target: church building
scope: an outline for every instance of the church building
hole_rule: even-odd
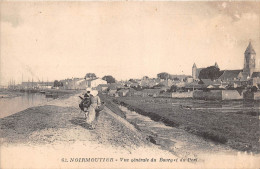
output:
[[[194,62],[192,69],[192,75],[193,79],[198,79],[199,75],[201,70],[205,68],[197,68],[196,64]],[[216,61],[214,66],[218,68],[219,68],[219,67]]]
[[[260,78],[260,72],[257,72],[258,68],[256,64],[256,53],[250,41],[249,44],[246,49],[244,53],[244,67],[243,69],[233,70],[224,70],[220,72],[223,72],[218,79],[222,81],[222,82],[226,82],[243,81],[248,80],[253,78],[257,78],[256,75],[259,75],[259,80]],[[195,62],[192,68],[192,75],[194,79],[198,79],[200,71],[204,68],[197,68]],[[217,63],[215,63],[215,66],[218,67]],[[254,77],[252,76],[254,73]]]

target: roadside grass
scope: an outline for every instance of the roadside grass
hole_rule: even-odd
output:
[[[126,118],[125,113],[120,109],[119,108],[117,104],[112,101],[112,100],[108,98],[104,95],[99,95],[101,100],[105,102],[105,106],[111,110],[113,112],[123,118]]]
[[[216,143],[219,143],[227,145],[237,150],[258,153],[260,152],[259,143],[259,137],[260,133],[259,128],[259,111],[253,110],[245,111],[225,111],[205,109],[201,110],[195,110],[187,108],[187,109],[180,106],[176,103],[182,102],[181,103],[189,102],[191,100],[178,100],[170,98],[163,98],[141,97],[120,97],[116,98],[106,98],[106,100],[111,100],[115,103],[127,107],[129,110],[134,111],[142,115],[150,117],[153,121],[162,121],[165,125],[183,129],[190,133],[194,134],[213,141]]]

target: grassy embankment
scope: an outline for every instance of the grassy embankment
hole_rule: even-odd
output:
[[[194,134],[213,141],[217,143],[221,143],[229,146],[235,149],[243,151],[250,151],[254,152],[259,153],[259,133],[260,135],[259,126],[259,112],[253,111],[249,111],[245,112],[241,111],[231,112],[233,111],[228,112],[214,111],[210,109],[197,110],[193,110],[188,108],[184,108],[176,103],[190,101],[184,99],[176,101],[176,99],[168,98],[135,97],[128,97],[110,98],[107,96],[102,96],[109,100],[113,102],[124,106],[133,111],[145,116],[149,116],[152,120],[157,121],[162,121],[165,125],[180,128],[185,130],[190,133]]]
[[[113,112],[123,118],[126,118],[125,113],[120,109],[119,108],[117,103],[114,103],[112,99],[108,99],[110,98],[105,95],[99,94],[99,96],[102,102],[105,102],[106,107],[108,108]]]

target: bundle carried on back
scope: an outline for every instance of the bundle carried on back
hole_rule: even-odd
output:
[[[90,105],[91,105],[91,101],[90,97],[84,97],[84,98],[80,96],[78,96],[82,99],[79,105],[79,107],[82,111],[86,112]]]

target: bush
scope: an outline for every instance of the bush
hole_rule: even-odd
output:
[[[246,115],[257,116],[258,116],[258,112],[251,111],[246,113],[248,114]]]

